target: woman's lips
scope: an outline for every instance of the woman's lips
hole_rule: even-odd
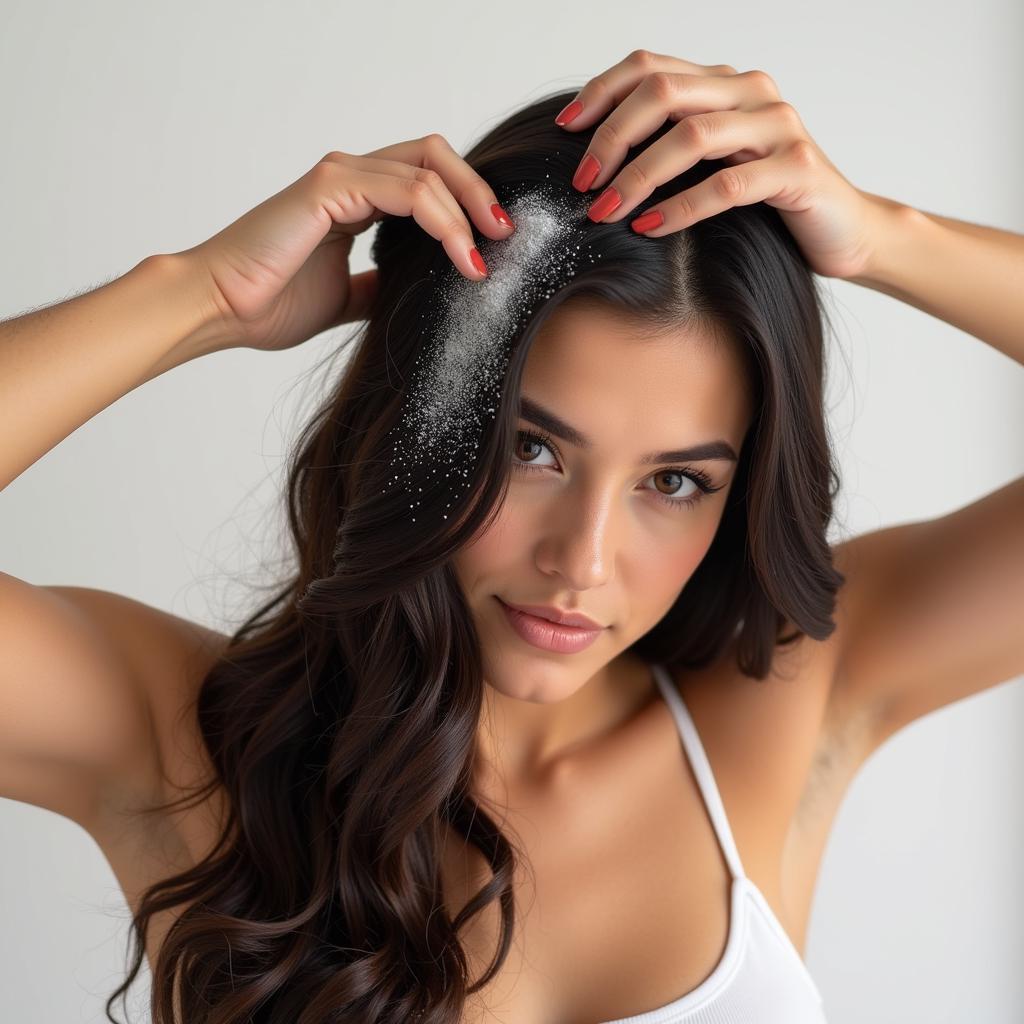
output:
[[[575,653],[588,647],[603,633],[605,629],[587,629],[557,624],[544,619],[512,608],[496,597],[509,624],[519,637],[534,647],[558,653]]]

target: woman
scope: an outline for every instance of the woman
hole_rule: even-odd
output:
[[[841,795],[872,749],[917,716],[1024,672],[1018,621],[1024,587],[1021,479],[951,515],[827,544],[837,482],[822,411],[823,337],[813,274],[859,282],[933,313],[1022,362],[1020,293],[1005,268],[1024,266],[1024,238],[928,214],[855,188],[828,162],[768,76],[638,50],[573,93],[548,97],[507,118],[461,158],[436,134],[358,156],[332,151],[297,181],[194,249],[150,258],[98,291],[0,325],[0,401],[9,419],[0,477],[5,485],[76,427],[140,383],[198,356],[228,348],[286,349],[336,325],[366,320],[334,392],[305,429],[291,466],[287,498],[297,563],[288,581],[231,638],[114,594],[0,578],[0,794],[58,811],[89,829],[117,872],[134,915],[135,963],[106,1010],[149,960],[155,1021],[575,1021],[824,1021],[820,995],[800,959],[818,865]],[[348,274],[353,237],[377,222],[373,271]]]

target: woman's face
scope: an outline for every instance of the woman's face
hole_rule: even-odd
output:
[[[508,494],[492,525],[457,553],[452,565],[470,605],[481,642],[486,683],[506,697],[542,704],[556,703],[572,695],[663,617],[704,557],[718,527],[738,463],[727,457],[661,458],[649,463],[645,456],[714,443],[739,455],[751,413],[741,366],[729,346],[708,333],[680,333],[644,338],[625,318],[599,303],[577,299],[565,304],[546,322],[527,356],[521,394],[521,414]],[[524,640],[511,623],[501,602],[550,606],[583,613],[605,627],[588,647],[571,653],[541,649]],[[555,417],[578,435],[566,437],[567,429],[544,420]],[[696,479],[703,477],[714,493],[705,493]]]

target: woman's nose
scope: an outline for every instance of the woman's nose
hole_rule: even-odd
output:
[[[556,514],[549,516],[537,541],[535,558],[538,568],[547,574],[559,574],[568,586],[577,590],[586,590],[602,586],[613,580],[621,527],[611,502],[602,500],[586,503],[566,501]]]

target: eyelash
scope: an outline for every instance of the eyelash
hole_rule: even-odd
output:
[[[681,508],[687,509],[695,505],[707,495],[722,489],[722,486],[713,486],[711,478],[704,471],[679,467],[673,467],[658,471],[665,473],[675,473],[691,479],[699,488],[699,493],[684,499],[674,499],[653,491],[655,497],[663,503],[677,510]],[[561,457],[557,447],[551,437],[545,434],[520,429],[517,433],[517,441],[530,440],[548,448],[560,461]],[[514,458],[513,463],[515,468],[529,472],[541,471],[547,467],[538,467]]]

